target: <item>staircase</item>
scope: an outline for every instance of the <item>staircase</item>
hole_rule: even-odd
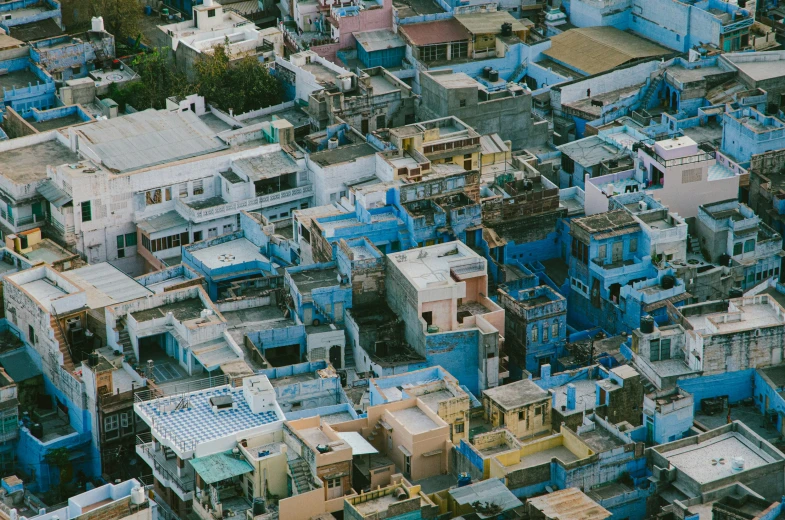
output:
[[[50,325],[54,333],[54,337],[58,344],[59,350],[63,356],[63,366],[70,374],[75,370],[75,366],[62,330],[55,316],[50,316]]]
[[[699,240],[696,236],[692,235],[688,235],[689,244],[689,248],[692,253],[696,254],[700,254],[701,250],[700,249],[700,245]]]
[[[651,99],[657,91],[664,80],[664,75],[665,71],[663,69],[656,74],[652,79],[642,99],[641,103],[640,108],[645,110],[648,106]]]
[[[172,460],[177,458],[177,456],[175,452],[170,448],[166,446],[162,445],[162,449],[166,460]]]
[[[344,349],[344,364],[343,369],[351,369],[355,368],[355,361],[353,355],[353,350],[350,346]]]
[[[122,348],[122,352],[124,357],[128,360],[130,360],[134,363],[136,362],[136,358],[131,342],[129,334],[126,328],[123,328],[119,333],[118,343]]]
[[[509,78],[508,82],[518,83],[522,79],[525,72],[528,66],[528,60],[524,60],[523,62],[518,65]]]
[[[288,461],[288,463],[294,486],[298,494],[309,492],[314,488],[312,484],[311,473],[309,466],[302,458],[298,457],[295,459]]]
[[[370,435],[368,437],[368,441],[371,442],[375,439],[377,435],[381,433],[382,426],[381,422],[381,418],[374,426],[372,430]]]

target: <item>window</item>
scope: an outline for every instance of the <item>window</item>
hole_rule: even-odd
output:
[[[606,245],[600,245],[598,249],[598,257],[597,257],[603,264],[606,257]]]
[[[223,226],[223,234],[227,234],[232,232],[232,226],[231,224],[227,224]]]
[[[82,215],[81,220],[83,222],[90,222],[92,219],[91,205],[91,201],[82,201],[81,204],[81,211]]]
[[[167,201],[171,201],[172,199],[172,187],[168,187],[164,189],[165,196],[165,200]]]
[[[755,240],[753,239],[749,239],[744,242],[744,251],[745,253],[754,251],[755,247]]]
[[[404,472],[409,475],[411,474],[411,457],[405,454],[404,459]]]
[[[114,415],[108,416],[104,418],[104,428],[105,432],[110,432],[118,430],[119,426],[118,415]]]
[[[464,431],[464,423],[456,423],[454,426],[454,433],[463,433]]]
[[[543,409],[543,407],[541,406],[536,406],[535,409],[534,414],[535,416],[542,415]]]
[[[124,235],[118,235],[116,238],[117,242],[118,258],[125,258],[127,253],[125,250],[126,247],[133,247],[137,245],[137,237],[136,233],[129,233]]]
[[[211,18],[216,16],[216,10],[214,9],[209,11],[208,12],[208,18]]]
[[[520,421],[524,421],[525,419],[525,411],[519,411],[518,414],[518,420]]]
[[[574,162],[571,158],[564,154],[562,154],[561,159],[561,167],[565,172],[570,174],[574,173]]]
[[[637,243],[637,238],[634,238],[630,240],[629,249],[630,253],[632,253],[637,252],[638,242]]]
[[[559,333],[559,325],[558,321],[554,321],[551,327],[551,335],[553,338],[557,338]]]
[[[203,232],[201,231],[195,231],[193,237],[194,235],[194,242],[197,242],[202,240],[203,238]]]
[[[742,250],[743,244],[740,242],[736,243],[735,243],[733,247],[733,256],[738,255],[742,253]]]
[[[153,205],[158,204],[162,202],[161,193],[161,189],[157,189],[153,190],[145,192],[145,199],[146,205]]]
[[[130,422],[129,420],[129,416],[128,412],[124,412],[120,414],[120,421],[121,427],[125,428],[129,426]]]
[[[548,326],[547,321],[545,324],[544,322],[542,338],[543,342],[547,342],[549,339],[549,333]]]
[[[188,196],[188,185],[187,183],[183,183],[179,185],[179,196],[180,198],[184,198]]]
[[[533,326],[531,330],[531,339],[532,343],[536,343],[538,340],[538,330],[537,326]]]
[[[150,252],[155,252],[173,248],[189,244],[189,236],[187,232],[183,233],[155,239],[150,239],[144,234],[142,238],[142,246]],[[126,247],[130,247],[136,245],[135,236],[132,242],[128,242],[128,235],[125,235]],[[118,245],[119,241],[120,237],[118,237]]]
[[[671,358],[670,353],[671,339],[663,339],[661,340],[655,340],[651,341],[650,346],[650,360],[652,361],[667,360]]]
[[[29,340],[33,345],[37,344],[34,328],[30,325],[28,325],[28,336]]]
[[[218,236],[218,229],[217,227],[215,228],[209,228],[208,231],[208,238],[210,238]]]
[[[197,180],[193,182],[193,195],[200,195],[204,193],[204,191],[203,180]]]
[[[461,99],[459,102],[459,106],[461,107],[465,107],[466,105],[466,101],[465,99]]]
[[[376,119],[376,125],[377,129],[384,128],[386,125],[386,116],[384,115],[378,115]]]
[[[572,248],[571,253],[573,257],[577,258],[580,262],[584,264],[588,264],[588,245],[580,241],[573,237],[572,244]]]

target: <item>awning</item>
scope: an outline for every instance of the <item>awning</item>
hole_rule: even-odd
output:
[[[439,455],[444,452],[443,451],[442,449],[438,449],[432,451],[426,452],[421,455],[424,457],[429,457]]]
[[[232,478],[233,477],[252,472],[254,468],[240,455],[235,455],[231,452],[224,452],[194,459],[193,458],[190,462],[195,471],[206,484],[211,484]]]
[[[192,346],[191,349],[193,355],[206,370],[210,371],[214,370],[227,363],[231,363],[240,359],[238,355],[230,346],[225,338],[221,337],[216,339]]]
[[[56,186],[53,180],[48,179],[36,188],[36,191],[57,208],[61,208],[66,204],[72,201],[72,197],[68,195],[65,191]]]
[[[341,439],[348,443],[352,450],[352,455],[355,456],[362,455],[377,454],[378,452],[362,435],[356,432],[336,432]]]
[[[405,456],[410,457],[412,456],[411,452],[401,445],[399,445],[398,448]]]

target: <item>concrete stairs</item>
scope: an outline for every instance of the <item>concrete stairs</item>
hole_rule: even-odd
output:
[[[62,330],[54,316],[50,316],[50,325],[54,332],[54,336],[59,346],[59,350],[63,356],[63,366],[67,371],[72,373],[75,369],[74,363],[68,348],[68,346]]]
[[[368,441],[372,443],[376,436],[380,434],[383,427],[382,428],[381,420],[379,420],[374,426],[371,432],[371,433],[368,437]]]
[[[655,94],[664,80],[664,74],[665,72],[664,69],[657,73],[652,79],[642,99],[641,103],[640,108],[645,110],[648,106],[651,99]]]
[[[696,236],[692,235],[689,235],[688,238],[689,249],[692,253],[699,254],[701,253],[699,240]]]
[[[517,83],[522,80],[524,73],[528,66],[528,60],[524,60],[521,64],[518,65],[509,78],[508,82]]]
[[[353,350],[350,345],[349,347],[344,349],[344,367],[341,367],[345,369],[351,368],[355,368],[355,360],[353,354]]]
[[[132,363],[136,363],[136,358],[131,342],[129,334],[126,328],[123,328],[119,333],[118,343],[122,348],[123,355],[126,359],[131,361]]]
[[[298,457],[288,462],[294,485],[298,494],[309,492],[313,489],[310,469],[307,463],[302,458]]]

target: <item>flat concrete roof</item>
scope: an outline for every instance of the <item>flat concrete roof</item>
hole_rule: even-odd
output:
[[[403,409],[402,410],[390,411],[394,418],[404,425],[409,432],[415,435],[439,428],[439,425],[435,422],[416,406]]]
[[[687,320],[699,334],[727,334],[750,329],[755,329],[785,325],[785,316],[783,316],[783,310],[775,300],[766,294],[756,297],[731,300],[727,311],[693,316],[685,316]]]
[[[533,403],[545,400],[549,400],[549,393],[530,380],[523,380],[489,389],[485,390],[482,393],[506,410],[512,410]]]
[[[56,299],[68,294],[70,294],[59,287],[54,285],[44,278],[38,279],[20,286],[26,291],[38,302],[45,308],[51,310],[51,302]]]
[[[736,457],[741,457],[744,462],[744,471],[775,462],[773,458],[761,450],[751,441],[737,432],[731,431],[705,441],[699,444],[686,446],[663,454],[672,465],[700,484],[704,484],[730,476],[739,472],[733,470],[731,462]]]
[[[108,306],[152,295],[154,293],[109,263],[105,262],[65,272],[64,276],[71,280],[86,292],[88,306],[92,309],[98,309]]]
[[[79,157],[70,151],[71,150],[54,139],[40,143],[8,150],[0,151],[0,174],[17,184],[28,184],[47,178],[47,166],[57,166],[68,163],[78,162]]]
[[[223,267],[235,266],[254,261],[270,262],[268,258],[260,252],[260,249],[244,237],[197,250],[191,251],[192,256],[199,261],[206,267],[211,270]]]

